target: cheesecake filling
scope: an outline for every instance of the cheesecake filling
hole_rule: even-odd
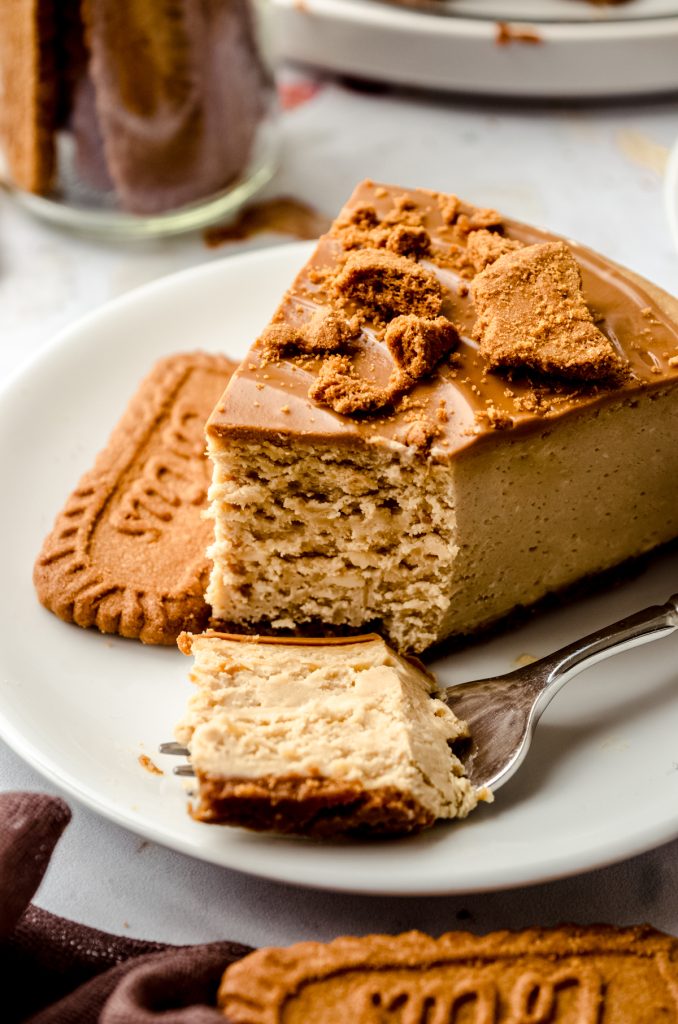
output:
[[[397,655],[377,636],[350,642],[305,644],[260,642],[214,634],[182,638],[181,647],[195,656],[191,679],[197,686],[185,716],[176,728],[176,738],[189,747],[192,764],[200,780],[265,781],[275,803],[275,779],[286,785],[292,780],[334,784],[351,793],[396,794],[418,810],[421,825],[442,818],[465,817],[479,799],[451,745],[467,735],[467,729],[440,698],[436,680],[422,668]]]

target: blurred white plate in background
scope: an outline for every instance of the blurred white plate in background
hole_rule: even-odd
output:
[[[430,0],[422,10],[374,0],[274,0],[277,49],[285,58],[345,75],[404,85],[491,96],[563,99],[644,95],[678,90],[678,0],[630,0],[626,4],[601,6],[581,0]],[[537,36],[540,42],[513,41],[500,46],[498,20]]]
[[[589,0],[431,0],[432,5],[437,3],[445,14],[475,18],[490,18],[496,20],[539,22],[584,22],[588,23],[625,21],[678,16],[678,0],[630,0],[620,3],[593,2]]]

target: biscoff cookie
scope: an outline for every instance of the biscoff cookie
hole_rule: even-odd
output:
[[[42,194],[49,190],[55,168],[55,143],[54,139],[56,100],[55,19],[55,0],[4,0],[0,5],[0,87],[2,98],[0,109],[0,137],[12,183],[27,191]]]
[[[157,363],[140,386],[93,467],[83,476],[45,541],[34,568],[34,581],[40,601],[63,620],[155,644],[173,644],[181,630],[200,631],[207,623],[210,610],[203,597],[209,573],[206,550],[212,540],[212,525],[203,518],[210,472],[205,454],[204,424],[237,364],[222,356],[196,353],[171,356]]]
[[[349,1020],[354,1024],[554,1024],[638,1024],[642,1021],[678,1022],[678,941],[647,926],[630,928],[561,926],[553,929],[532,929],[520,932],[501,931],[478,937],[468,933],[447,933],[436,940],[416,931],[397,936],[373,935],[360,938],[340,938],[328,944],[306,942],[283,949],[261,949],[228,967],[220,985],[218,1002],[230,1024],[332,1024]]]

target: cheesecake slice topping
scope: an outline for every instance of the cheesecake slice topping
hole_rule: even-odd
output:
[[[213,436],[246,435],[259,430],[311,439],[334,437],[349,443],[394,443],[419,447],[426,436],[432,457],[445,460],[501,430],[514,432],[535,428],[576,408],[605,404],[636,392],[660,389],[678,375],[678,333],[669,301],[645,282],[582,246],[434,191],[401,189],[365,182],[359,187],[284,298],[274,320],[241,367],[208,426]]]
[[[480,343],[480,353],[490,369],[524,368],[548,375],[591,381],[609,378],[619,373],[624,364],[608,339],[597,326],[583,296],[580,269],[570,249],[562,242],[545,242],[506,252],[474,278],[470,289],[477,315],[474,335]]]

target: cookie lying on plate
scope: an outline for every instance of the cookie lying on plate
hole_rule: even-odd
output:
[[[62,620],[154,644],[172,644],[183,629],[204,629],[210,613],[203,597],[210,567],[205,551],[212,539],[212,525],[203,518],[209,479],[204,440],[204,422],[237,365],[225,357],[201,353],[174,355],[158,362],[140,386],[93,467],[83,476],[45,541],[34,568],[34,581],[40,601]]]
[[[227,968],[219,989],[218,1004],[231,1024],[334,1024],[345,1020],[357,1024],[556,1024],[633,1024],[678,1021],[678,941],[647,926],[628,928],[563,926],[553,929],[532,929],[520,932],[501,931],[479,937],[466,933],[449,933],[436,940],[418,932],[336,939],[328,944],[305,942],[283,949],[260,949]]]

